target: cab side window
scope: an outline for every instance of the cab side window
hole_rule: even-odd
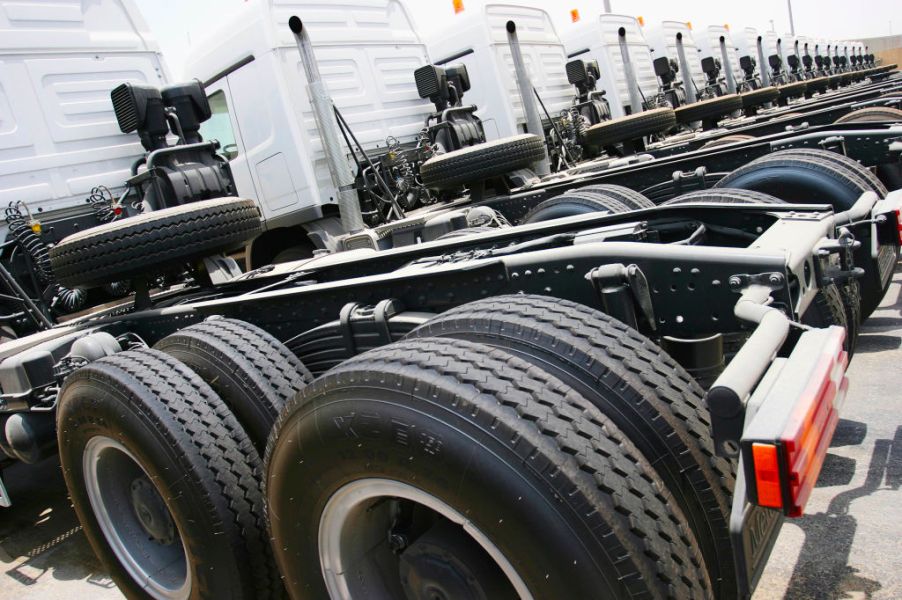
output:
[[[230,161],[238,156],[238,147],[232,126],[225,94],[221,89],[211,94],[208,98],[211,109],[211,118],[201,124],[200,131],[205,140],[218,140],[220,144],[220,152]]]

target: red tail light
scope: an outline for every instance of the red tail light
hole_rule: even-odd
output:
[[[845,373],[848,363],[848,354],[843,348],[845,331],[838,328],[832,332],[832,343],[825,347],[814,376],[810,381],[802,402],[797,405],[794,413],[784,432],[783,439],[790,478],[789,487],[791,504],[787,507],[789,516],[801,516],[803,508],[815,484],[839,418],[839,410],[849,385]]]
[[[844,399],[848,384],[845,374],[848,358],[843,346],[845,331],[838,327],[831,327],[827,332],[813,361],[809,357],[807,379],[796,387],[799,391],[795,398],[778,397],[772,400],[782,401],[770,410],[759,410],[754,419],[771,423],[753,423],[749,428],[751,437],[743,437],[742,443],[751,500],[758,505],[782,510],[789,517],[800,517],[816,482],[839,418],[839,409]],[[800,352],[806,353],[812,348],[799,348]],[[777,435],[760,435],[769,430]],[[790,379],[795,373],[786,375]],[[792,355],[787,370],[792,363]]]
[[[899,243],[902,244],[902,209],[898,208],[894,210],[896,218],[898,235]]]

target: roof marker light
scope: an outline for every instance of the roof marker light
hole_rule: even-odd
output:
[[[571,21],[574,23],[578,22],[580,19],[580,14],[578,9],[571,9],[570,12]]]
[[[453,6],[455,15],[456,14],[458,14],[464,11],[464,5],[463,0],[453,0]]]
[[[637,20],[640,26],[644,26],[645,25],[645,21],[643,16],[639,16],[638,15]]]

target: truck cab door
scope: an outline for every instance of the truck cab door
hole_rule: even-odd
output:
[[[221,143],[219,152],[229,160],[237,191],[239,196],[252,199],[259,198],[258,191],[253,180],[244,142],[241,135],[227,78],[224,77],[206,86],[206,92],[211,109],[211,118],[201,124],[200,132],[205,140],[217,140]]]

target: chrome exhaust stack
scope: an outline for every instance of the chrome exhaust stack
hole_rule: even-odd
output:
[[[758,61],[758,68],[762,83],[762,87],[767,87],[771,85],[771,79],[769,73],[768,74],[767,62],[765,58],[764,53],[762,37],[758,36],[756,44],[757,45]]]
[[[346,163],[334,114],[334,104],[322,79],[315,57],[311,41],[299,17],[293,15],[289,20],[289,26],[293,33],[300,53],[307,81],[307,89],[313,109],[317,129],[321,136],[327,164],[338,201],[342,226],[347,233],[355,233],[365,229],[364,223],[357,195],[354,188],[354,177]]]
[[[637,114],[642,111],[642,104],[640,96],[638,83],[626,40],[626,31],[624,27],[620,27],[618,31],[618,39],[624,71],[629,97],[631,112],[633,114]]]
[[[510,20],[505,24],[515,72],[515,76],[523,105],[528,133],[533,134],[544,140],[544,132],[535,99],[534,89],[525,66],[518,38],[514,21]],[[535,171],[540,178],[550,174],[550,166],[546,149],[543,159],[535,163]]]
[[[733,94],[737,92],[737,87],[730,59],[725,40],[725,36],[720,36],[720,46],[722,58],[722,62],[725,72],[727,88],[728,93]]]
[[[676,37],[676,45],[679,63],[682,73],[682,77],[687,104],[691,104],[697,102],[697,97],[694,83],[691,71],[685,52],[682,40],[682,32],[677,32]]]

